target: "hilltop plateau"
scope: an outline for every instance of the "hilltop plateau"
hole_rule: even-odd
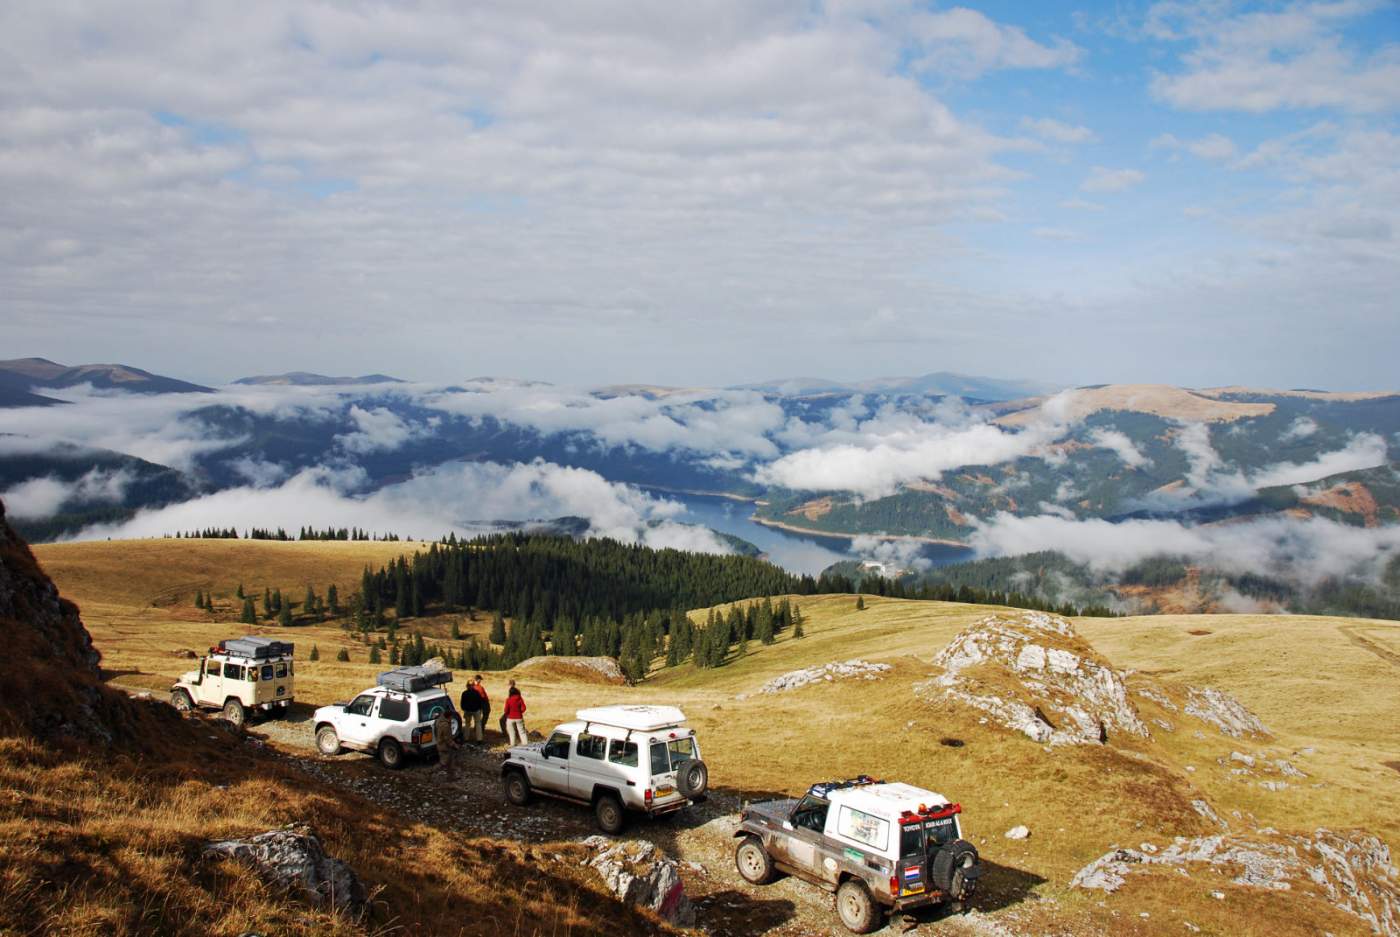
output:
[[[673,822],[633,824],[625,836],[650,840],[678,859],[701,926],[711,933],[799,935],[833,929],[828,900],[788,879],[761,890],[742,883],[732,868],[730,832],[741,801],[796,794],[814,781],[867,773],[931,787],[963,803],[965,830],[989,868],[968,915],[926,918],[916,932],[980,935],[1201,933],[1223,935],[1400,933],[1400,886],[1386,847],[1400,845],[1400,742],[1391,717],[1399,708],[1400,624],[1386,621],[1267,615],[1204,615],[1069,620],[1006,608],[884,598],[835,594],[786,597],[800,608],[805,637],[783,629],[771,645],[754,640],[713,667],[652,665],[646,679],[631,687],[600,681],[597,674],[528,662],[513,673],[530,703],[529,727],[543,732],[584,705],[630,701],[680,704],[698,730],[716,789],[710,803]],[[292,596],[336,582],[347,595],[356,588],[364,561],[380,562],[417,545],[162,541],[40,546],[35,552],[63,591],[79,599],[109,686],[158,696],[189,663],[182,653],[247,630],[297,642],[298,698],[308,706],[348,697],[374,680],[366,646],[333,619],[288,629],[238,624],[232,590],[277,588]],[[276,818],[372,803],[378,831],[411,830],[433,849],[435,830],[490,840],[515,856],[574,850],[538,844],[590,834],[588,811],[551,803],[519,811],[501,802],[494,757],[474,755],[461,792],[446,791],[426,765],[389,774],[362,755],[321,756],[314,751],[304,709],[287,721],[252,724],[286,777],[312,778],[315,793],[277,802]],[[487,628],[490,609],[405,619],[401,635],[421,631],[447,650]],[[339,852],[384,884],[389,871],[370,860],[368,832],[332,823]],[[228,820],[240,833],[270,820],[260,815]],[[195,589],[213,596],[213,613],[192,606]],[[507,673],[487,673],[487,686],[498,694]],[[1023,824],[1031,835],[1017,841],[1002,834]],[[713,610],[694,609],[689,620],[703,626]],[[469,838],[452,856],[476,854]]]

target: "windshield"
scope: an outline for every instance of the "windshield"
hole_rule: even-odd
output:
[[[919,824],[912,824],[901,827],[901,856],[905,858],[922,858],[924,851],[924,833],[923,826]]]
[[[675,769],[684,761],[695,758],[695,748],[692,738],[683,738],[668,742],[656,741],[651,744],[651,768],[653,775],[663,774]]]
[[[946,844],[957,838],[956,816],[949,816],[943,818],[932,820],[925,824],[930,847]]]

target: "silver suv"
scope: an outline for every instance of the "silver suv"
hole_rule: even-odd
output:
[[[448,671],[429,671],[422,668],[406,668],[379,674],[379,684],[362,692],[351,701],[337,703],[317,709],[314,715],[317,748],[325,755],[334,755],[347,748],[374,754],[384,766],[393,769],[401,767],[406,754],[422,754],[437,749],[432,722],[444,708],[451,715],[453,735],[460,736],[461,721],[447,693],[439,687],[453,679]]]

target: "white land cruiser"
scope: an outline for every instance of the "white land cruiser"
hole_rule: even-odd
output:
[[[433,720],[444,708],[451,715],[453,735],[460,735],[461,723],[449,696],[440,686],[452,681],[451,672],[414,667],[381,673],[375,687],[365,690],[348,703],[342,702],[319,708],[313,713],[317,747],[322,754],[333,755],[346,748],[374,754],[384,766],[394,769],[401,767],[406,754],[423,754],[436,749]]]
[[[294,676],[293,644],[259,637],[248,636],[237,639],[227,639],[212,647],[206,657],[201,658],[197,669],[183,674],[171,688],[169,701],[179,711],[190,711],[197,708],[222,710],[223,717],[235,725],[242,725],[252,714],[285,715],[292,705]]]
[[[518,807],[527,804],[535,792],[592,806],[599,828],[611,835],[622,831],[628,811],[654,816],[672,813],[691,803],[703,801],[709,778],[693,728],[685,726],[685,715],[676,707],[635,705],[601,707],[577,711],[575,721],[558,726],[546,741],[510,748],[501,771],[506,798]]]
[[[976,847],[962,839],[959,817],[962,808],[935,792],[901,783],[887,783],[864,777],[813,785],[802,799],[747,804],[742,810],[735,859],[739,874],[754,885],[770,882],[779,870],[835,893],[836,910],[844,926],[857,934],[879,929],[886,914],[939,904],[960,904],[972,894],[982,871]]]

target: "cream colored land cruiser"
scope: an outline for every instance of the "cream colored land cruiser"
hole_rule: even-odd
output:
[[[224,718],[238,726],[254,715],[278,716],[286,714],[294,699],[294,644],[260,637],[246,636],[238,639],[226,639],[210,649],[208,655],[201,658],[197,669],[186,673],[171,687],[170,702],[177,710],[188,711],[196,708],[221,710]]]

